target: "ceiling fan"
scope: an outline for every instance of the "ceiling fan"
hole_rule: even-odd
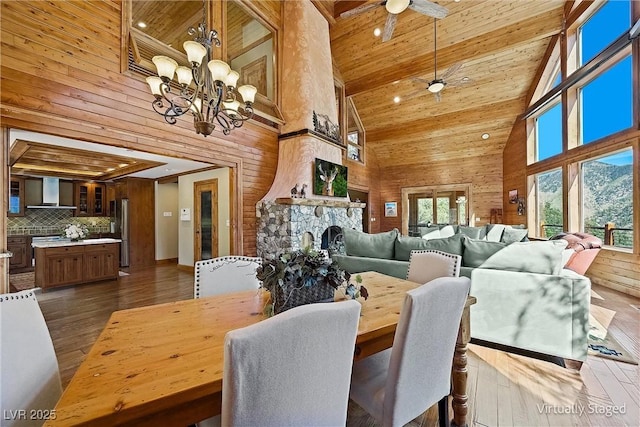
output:
[[[430,81],[425,79],[415,77],[411,80],[428,85],[426,88],[429,92],[433,93],[437,102],[441,101],[441,93],[445,86],[455,86],[461,84],[466,84],[473,81],[467,77],[464,77],[454,81],[447,82],[447,80],[463,67],[461,62],[455,63],[443,74],[438,79],[437,72],[437,22],[434,17],[434,79]],[[408,98],[412,98],[415,94],[422,93],[422,90],[409,96]]]
[[[346,18],[360,14],[376,8],[380,6],[384,6],[388,12],[386,21],[382,36],[382,41],[385,42],[391,39],[396,23],[398,15],[408,8],[425,15],[440,19],[446,17],[448,13],[447,9],[437,4],[427,0],[385,0],[379,3],[372,3],[364,4],[353,9],[341,13],[339,17]]]

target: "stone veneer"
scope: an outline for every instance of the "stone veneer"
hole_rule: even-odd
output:
[[[270,258],[283,251],[304,249],[305,245],[305,233],[309,233],[313,238],[310,246],[316,250],[321,250],[322,234],[331,226],[354,229],[362,231],[363,223],[363,212],[364,204],[360,203],[340,202],[334,202],[323,200],[300,199],[278,199],[274,202],[266,201],[258,203],[256,210],[257,222],[257,255],[264,258]]]

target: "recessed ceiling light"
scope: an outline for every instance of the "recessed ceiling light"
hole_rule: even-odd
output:
[[[379,37],[381,34],[381,29],[379,28],[375,28],[373,33],[375,37]]]
[[[463,76],[461,80],[464,82],[468,82],[470,79],[469,77],[465,76],[464,78]]]
[[[400,98],[399,96],[395,96],[393,99],[394,103],[399,103],[401,99]]]
[[[483,133],[481,136],[482,139],[484,140],[489,139],[490,135],[487,133]]]
[[[137,23],[137,26],[140,28],[146,28],[147,26],[145,22],[144,22],[141,21]]]

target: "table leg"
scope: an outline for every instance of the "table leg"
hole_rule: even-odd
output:
[[[453,419],[450,426],[457,427],[467,427],[468,397],[466,389],[467,385],[467,345],[470,340],[470,307],[466,306],[463,312],[455,348],[452,372],[452,397]]]

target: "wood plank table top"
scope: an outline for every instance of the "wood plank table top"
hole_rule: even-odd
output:
[[[114,312],[89,353],[65,390],[55,409],[56,419],[47,421],[46,426],[90,425],[95,426],[136,425],[186,425],[219,414],[221,402],[224,338],[227,332],[253,324],[265,319],[263,309],[268,300],[268,292],[259,290],[242,292],[144,307]],[[367,301],[361,299],[362,309],[356,344],[356,359],[390,347],[406,292],[420,285],[415,283],[372,272],[360,273],[370,295]]]

